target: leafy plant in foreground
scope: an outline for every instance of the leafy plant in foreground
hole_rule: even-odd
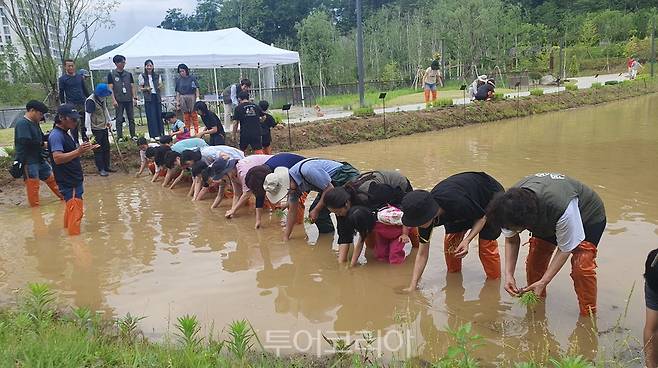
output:
[[[449,328],[447,331],[455,341],[455,344],[450,346],[447,351],[446,356],[435,365],[436,368],[475,368],[480,366],[477,360],[473,355],[473,352],[483,344],[479,342],[484,338],[477,334],[472,334],[472,326],[470,322],[460,326],[456,329]]]
[[[559,359],[550,359],[549,361],[554,368],[594,368],[594,365],[581,356],[574,356],[568,357],[564,356]]]
[[[189,349],[193,349],[197,348],[203,339],[203,338],[199,336],[200,328],[198,320],[195,315],[186,315],[177,318],[177,322],[175,327],[178,331],[177,335],[180,341],[185,347]]]
[[[50,289],[48,285],[44,283],[30,283],[28,286],[28,293],[24,302],[24,309],[32,321],[36,323],[44,322],[53,318],[54,314],[55,301],[56,297],[54,292]]]
[[[147,317],[141,316],[132,316],[129,312],[126,315],[116,320],[116,322],[121,338],[129,342],[133,342],[136,338],[139,333],[138,323]]]
[[[254,344],[253,340],[256,338],[255,334],[251,326],[245,319],[237,321],[233,321],[229,326],[229,339],[225,341],[225,345],[232,354],[239,360],[244,360],[251,349],[253,348]]]

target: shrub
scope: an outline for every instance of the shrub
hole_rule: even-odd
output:
[[[530,94],[533,96],[542,96],[544,94],[544,90],[542,89],[536,88],[538,89],[534,89],[530,90]]]
[[[578,87],[576,83],[566,83],[565,86],[566,90],[570,91],[574,91],[578,90]]]
[[[438,108],[443,107],[453,106],[453,100],[450,98],[441,98],[439,99],[438,99],[432,103],[432,107]]]
[[[277,112],[271,112],[272,117],[274,118],[277,124],[281,124],[285,117],[285,116],[283,113]]]
[[[370,117],[375,115],[374,110],[372,107],[368,106],[364,107],[362,107],[355,109],[354,108],[353,116],[358,117]]]
[[[603,84],[599,82],[594,82],[593,84],[592,82],[591,88],[594,89],[598,89],[603,88]]]
[[[493,99],[495,101],[501,101],[506,99],[506,97],[504,93],[495,93]]]

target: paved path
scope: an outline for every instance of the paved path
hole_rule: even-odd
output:
[[[596,82],[603,84],[608,81],[620,81],[627,80],[628,76],[624,73],[620,74],[608,74],[604,75],[569,78],[568,83],[576,83],[579,89],[586,89],[591,88],[591,85]],[[352,111],[334,111],[326,112],[324,117],[317,117],[312,109],[307,108],[307,116],[303,117],[298,115],[290,119],[291,123],[320,121],[333,119],[344,118],[348,117],[352,115]],[[424,103],[414,104],[390,107],[385,108],[385,113],[391,113],[405,111],[417,111],[426,108]],[[545,87],[543,93],[550,94],[560,92],[566,89],[562,86]],[[524,91],[519,93],[511,93],[505,94],[509,98],[530,96],[530,92]],[[458,105],[462,105],[472,103],[470,99],[457,98],[459,99],[453,99],[453,104]],[[375,114],[383,114],[383,108],[375,108]],[[301,107],[296,113],[302,114]]]

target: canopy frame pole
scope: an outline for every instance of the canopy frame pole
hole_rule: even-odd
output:
[[[260,63],[258,63],[257,71],[258,75],[259,91],[259,99],[262,100],[262,87],[261,76],[261,72]]]
[[[304,88],[302,70],[301,57],[298,63],[299,78],[300,84],[300,86],[301,97],[303,112],[303,116],[306,117],[306,108],[304,94]]]
[[[217,72],[216,68],[213,68],[214,78],[215,91],[216,101],[216,111],[219,112],[219,100],[218,85]]]
[[[91,87],[92,91],[92,94],[95,89],[94,83],[93,72],[90,68],[89,71],[91,83]]]

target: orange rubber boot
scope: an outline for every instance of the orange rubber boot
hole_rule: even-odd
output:
[[[183,121],[186,129],[187,127],[188,131],[191,131],[192,120],[191,113],[183,113]]]
[[[531,237],[529,241],[529,253],[526,262],[526,276],[528,285],[530,285],[541,279],[545,273],[555,250],[556,246],[551,243],[535,237]],[[546,297],[546,289],[545,289],[541,296],[542,297]]]
[[[424,100],[426,104],[430,101],[430,90],[424,90]]]
[[[191,112],[193,113],[190,113],[191,117],[191,121],[195,131],[195,135],[199,133],[199,125],[198,116],[195,112]]]
[[[447,269],[447,272],[452,273],[461,272],[462,267],[462,263],[461,259],[455,257],[453,253],[463,239],[466,233],[465,231],[462,232],[446,234],[444,240],[444,252]]]
[[[83,215],[83,200],[78,198],[73,198],[66,202],[66,212],[65,217],[67,220],[67,227],[69,235],[79,235],[80,231],[81,223]]]
[[[493,240],[479,239],[479,257],[484,269],[488,279],[492,279],[493,280],[501,278],[501,264],[499,251],[498,244],[497,240]]]
[[[438,95],[437,91],[431,91],[432,99],[432,101],[436,101],[437,97],[437,93]]]
[[[304,222],[304,217],[305,207],[304,202],[305,204],[306,200],[308,194],[309,193],[305,192],[300,196],[299,200],[299,204],[296,216],[296,224],[303,224]]]
[[[29,179],[29,178],[25,180],[26,191],[28,202],[31,207],[35,207],[39,206],[39,195],[40,179]]]
[[[595,260],[597,253],[597,249],[595,245],[587,241],[583,241],[579,245],[572,253],[571,261],[572,267],[571,277],[574,283],[574,288],[578,298],[580,313],[581,316],[588,316],[596,313],[597,293],[597,282],[596,271],[597,265]]]
[[[59,190],[59,188],[54,177],[55,176],[51,174],[51,176],[45,180],[46,183],[51,190],[60,200],[64,200],[64,197]]]

